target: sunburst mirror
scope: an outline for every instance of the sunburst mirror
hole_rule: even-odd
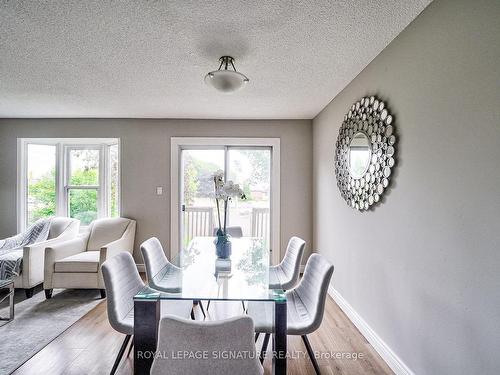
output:
[[[351,106],[350,110],[344,117],[336,143],[335,162],[335,171],[338,185],[341,195],[350,207],[362,211],[367,210],[373,205],[380,201],[382,195],[390,183],[392,169],[395,165],[396,137],[394,133],[394,119],[386,107],[385,103],[374,96],[362,98]]]

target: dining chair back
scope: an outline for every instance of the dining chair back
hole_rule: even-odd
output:
[[[301,336],[313,365],[316,374],[320,374],[320,369],[313,350],[307,336],[319,328],[323,318],[327,293],[334,268],[324,257],[314,252],[308,259],[303,276],[298,285],[294,289],[286,291],[287,309],[287,335],[294,335]],[[272,318],[272,313],[269,309],[269,305],[261,302],[250,302],[248,308],[248,313],[254,321],[256,333],[256,341],[260,333],[265,333],[260,359],[263,363],[270,337],[274,330],[274,322]]]
[[[272,266],[270,269],[270,280],[269,287],[272,289],[281,289],[288,290],[294,288],[298,281],[300,276],[300,268],[306,242],[301,238],[294,236],[289,240],[284,258],[277,266]]]
[[[156,355],[151,368],[151,375],[184,374],[200,374],[204,373],[226,375],[240,374],[244,375],[263,374],[263,369],[257,357],[253,336],[254,326],[251,317],[243,316],[217,321],[191,321],[170,316],[166,316],[160,321],[157,350],[158,353],[167,353],[167,356]],[[201,353],[207,357],[197,358],[188,355],[183,358],[172,358],[171,353],[182,353]]]
[[[145,268],[149,286],[156,289],[171,293],[180,293],[182,290],[182,270],[170,262],[164,253],[163,248],[160,242],[155,236],[143,242],[140,246],[141,252],[144,260]],[[160,274],[156,281],[154,276],[158,275],[166,266],[169,266],[161,276]],[[206,315],[202,304],[200,302],[199,306],[204,317],[206,317]],[[194,312],[192,312],[192,318],[194,318]],[[198,300],[194,302],[198,305]]]
[[[309,322],[307,325],[307,331],[300,334],[307,334],[312,332],[319,328],[323,318],[327,293],[330,281],[333,273],[334,267],[320,254],[314,253],[309,258],[305,268],[303,276],[296,288],[289,292],[294,297],[293,299],[301,302],[307,311],[309,316]]]
[[[241,227],[239,226],[228,226],[230,227],[226,227],[226,234],[234,238],[239,238],[243,237],[243,232]],[[217,232],[219,228],[214,228],[213,232],[213,236],[217,236]]]
[[[127,252],[123,252],[104,262],[102,266],[102,271],[106,290],[107,300],[108,319],[112,327],[118,332],[131,335],[133,332],[133,321],[129,317],[131,311],[133,311],[134,305],[133,298],[145,285],[141,278],[131,254]]]
[[[138,292],[144,288],[144,284],[140,276],[135,263],[131,254],[127,252],[122,252],[103,263],[102,267],[102,271],[107,297],[107,314],[110,325],[117,331],[126,335],[115,361],[112,369],[111,374],[115,373],[128,344],[133,334],[134,328],[134,321],[133,316],[134,302],[133,298]],[[129,352],[132,348],[132,343]]]
[[[162,246],[160,242],[155,236],[143,242],[140,246],[141,252],[143,257],[146,271],[147,278],[150,282],[156,274],[157,275],[169,262],[163,250]]]

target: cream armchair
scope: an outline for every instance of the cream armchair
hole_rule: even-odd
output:
[[[26,298],[32,298],[35,287],[44,282],[44,254],[46,246],[51,246],[75,238],[79,231],[80,222],[78,220],[64,217],[55,217],[51,219],[48,237],[46,241],[40,242],[23,247],[23,254],[22,269],[20,273],[14,280],[14,288],[25,288]]]
[[[47,299],[51,298],[53,289],[58,288],[81,289],[99,289],[103,298],[105,297],[105,288],[101,271],[101,265],[108,259],[121,252],[133,253],[136,225],[136,221],[126,218],[106,218],[92,222],[86,232],[71,240],[54,245],[46,248],[45,256],[44,288]]]

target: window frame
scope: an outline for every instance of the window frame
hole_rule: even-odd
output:
[[[182,191],[181,186],[182,180],[180,177],[182,159],[181,154],[182,150],[187,149],[197,149],[201,148],[206,149],[210,148],[227,150],[233,148],[242,148],[246,149],[267,147],[271,149],[271,181],[270,214],[270,235],[271,237],[270,260],[272,264],[278,264],[281,259],[280,196],[280,138],[242,138],[210,137],[171,137],[171,194],[170,198],[171,206],[170,241],[172,258],[176,257],[181,247],[180,230],[182,212],[181,211]],[[228,169],[226,164],[225,172],[226,174]],[[227,157],[225,161],[227,164]]]
[[[109,211],[107,208],[109,205],[108,198],[102,199],[101,198],[107,190],[108,185],[106,176],[109,175],[109,172],[106,160],[106,147],[109,145],[101,144],[63,144],[64,154],[64,161],[63,165],[64,171],[63,198],[63,208],[67,217],[70,217],[70,190],[75,190],[79,189],[86,190],[96,190],[98,199],[97,206],[97,217],[100,218],[105,214],[109,215]],[[98,185],[70,185],[71,171],[71,152],[74,150],[97,150],[99,153]]]
[[[17,157],[17,231],[22,233],[27,227],[27,212],[28,186],[27,178],[28,158],[28,144],[55,146],[56,150],[55,160],[56,198],[56,216],[69,217],[69,192],[72,188],[97,189],[98,199],[98,218],[106,217],[111,214],[111,195],[107,188],[111,188],[110,157],[110,147],[117,145],[118,161],[117,192],[117,214],[120,215],[121,209],[121,143],[120,138],[18,138]],[[75,149],[99,149],[99,186],[77,186],[69,185],[70,164],[69,160],[70,152]]]

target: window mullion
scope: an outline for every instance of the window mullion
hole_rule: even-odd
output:
[[[101,145],[99,152],[99,184],[97,196],[98,200],[98,217],[104,217],[108,216],[107,213],[107,197],[105,193],[107,190],[107,182],[106,178],[107,170],[107,166],[105,152],[105,146]]]
[[[64,175],[65,161],[64,148],[62,143],[57,143],[56,146],[56,202],[56,212],[57,216],[68,216],[65,201],[65,195],[66,197]]]
[[[229,152],[229,146],[225,145],[224,148],[224,181],[228,182],[229,170],[229,156],[228,158]],[[227,211],[225,212],[227,225],[229,226],[230,220],[230,211],[229,203],[230,201],[228,199],[227,204]]]
[[[18,232],[24,231],[24,230],[28,225],[28,203],[27,205],[28,199],[28,191],[29,187],[28,180],[28,142],[24,142],[22,146],[23,150],[21,157],[22,171],[21,169],[23,185],[22,183],[23,192],[22,213],[23,211],[22,224],[19,229],[18,227]]]

